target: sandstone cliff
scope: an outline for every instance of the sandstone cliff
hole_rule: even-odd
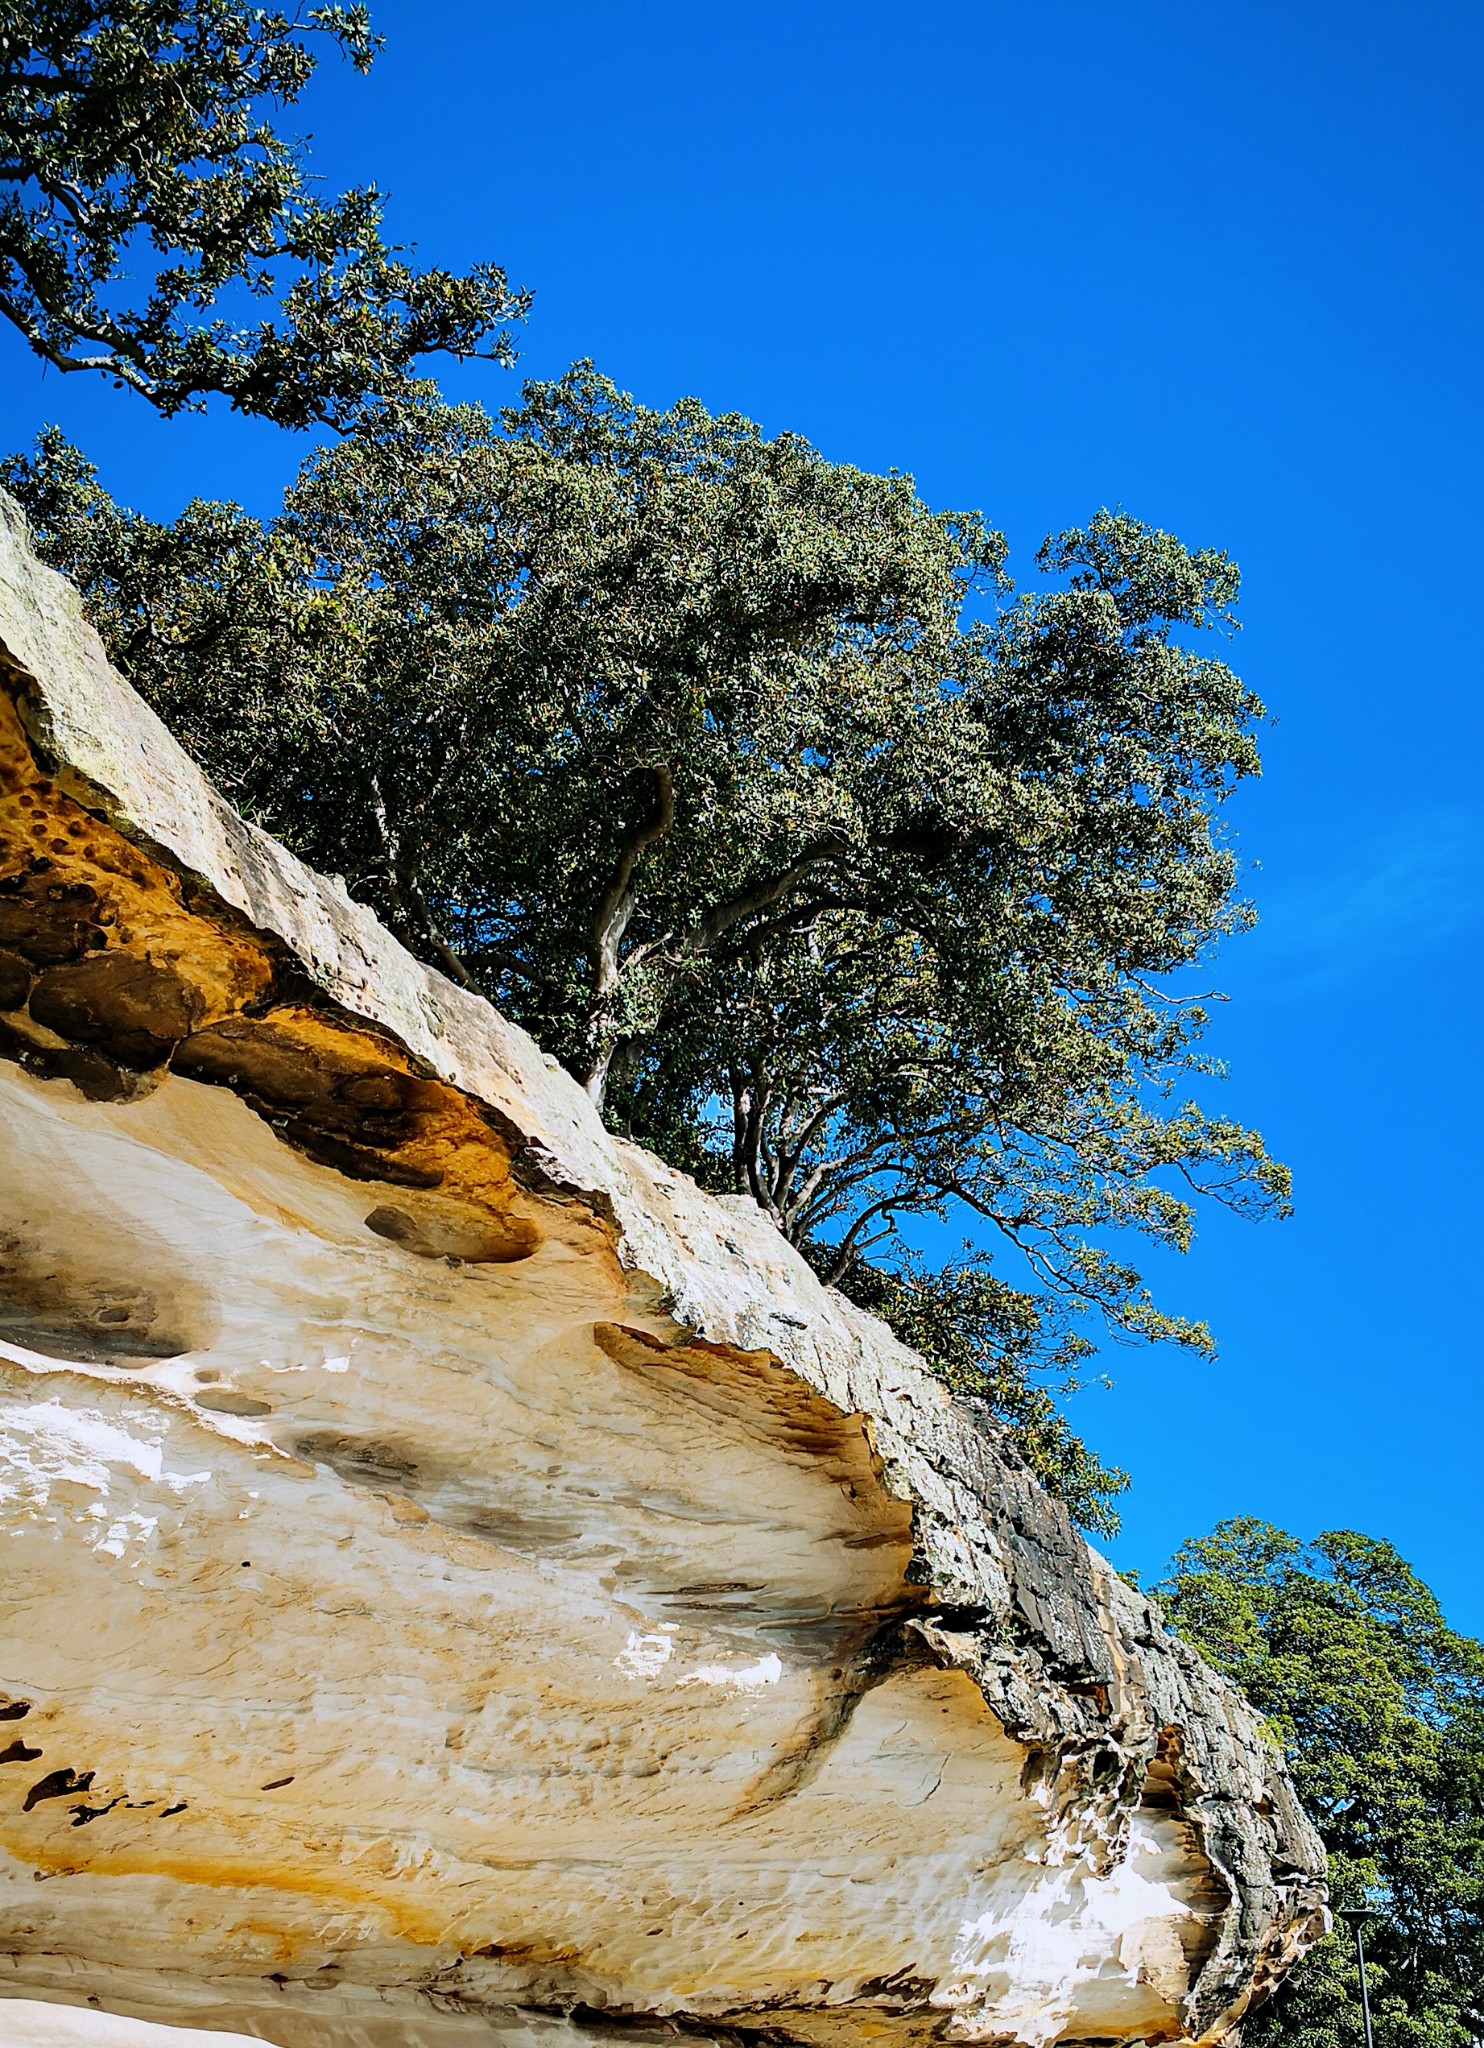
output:
[[[234,814],[106,662],[67,585],[36,564],[11,507],[0,518],[0,1780],[0,1987],[18,2029],[53,2002],[57,2043],[88,2040],[86,2008],[314,2048],[570,2041],[574,2029],[1025,2042],[1218,2039],[1313,1935],[1322,1917],[1322,1853],[1253,1715],[1088,1548],[972,1405],[953,1400],[881,1326],[822,1288],[747,1201],[719,1201],[610,1134],[522,1032],[406,955],[367,912]]]

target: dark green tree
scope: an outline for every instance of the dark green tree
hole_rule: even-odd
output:
[[[1045,585],[1016,600],[1003,584],[1004,543],[974,515],[933,512],[903,476],[874,476],[691,402],[653,413],[582,365],[499,420],[422,395],[366,407],[344,442],[313,457],[268,528],[225,506],[195,505],[168,527],[119,509],[59,436],[5,467],[51,560],[77,579],[118,661],[233,797],[317,864],[343,873],[414,949],[521,1021],[579,1077],[609,1119],[714,1186],[751,1194],[828,1278],[922,1333],[931,1284],[943,1293],[933,1355],[1011,1415],[1007,1374],[1027,1391],[1013,1420],[1032,1459],[1096,1523],[1118,1482],[1057,1435],[1029,1391],[1074,1370],[1080,1352],[1054,1303],[1094,1306],[1122,1333],[1210,1346],[1204,1328],[1163,1315],[1102,1236],[1122,1228],[1183,1248],[1197,1190],[1255,1212],[1284,1205],[1288,1184],[1255,1137],[1176,1092],[1201,1074],[1202,1005],[1173,993],[1169,979],[1246,919],[1214,815],[1231,786],[1255,769],[1256,699],[1195,637],[1228,621],[1237,579],[1229,560],[1107,512],[1042,550]],[[1008,1277],[955,1264],[931,1283],[903,1250],[918,1222],[984,1223],[1007,1245]],[[969,1317],[957,1347],[945,1338],[950,1308]]]
[[[1376,1904],[1379,1913],[1366,1939],[1377,2048],[1469,2048],[1484,2038],[1484,1645],[1449,1629],[1435,1597],[1388,1543],[1346,1531],[1327,1531],[1310,1546],[1260,1521],[1242,1519],[1182,1547],[1158,1593],[1171,1624],[1252,1699],[1290,1762],[1299,1794],[1327,1844],[1335,1905]],[[1362,2038],[1358,1977],[1350,1931],[1340,1925],[1243,2029],[1248,2048],[1358,2048]]]
[[[99,371],[170,415],[222,393],[239,409],[291,427],[344,424],[366,396],[401,390],[418,359],[434,351],[512,359],[507,323],[523,314],[527,301],[492,264],[466,274],[413,268],[384,238],[382,198],[372,186],[328,198],[312,193],[303,146],[276,132],[270,116],[296,102],[316,67],[315,43],[335,48],[364,72],[378,47],[363,6],[332,5],[290,15],[231,0],[0,0],[0,308],[41,358],[62,372]]]

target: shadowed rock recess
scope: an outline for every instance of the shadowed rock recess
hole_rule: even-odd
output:
[[[749,1202],[717,1199],[602,1129],[579,1090],[521,1031],[408,956],[364,909],[235,815],[107,662],[68,585],[35,562],[12,506],[0,508],[0,1992],[0,2037],[58,2044],[178,2039],[137,2021],[235,2031],[293,2048],[557,2048],[582,2038],[1080,2042],[1219,2040],[1322,1925],[1322,1852],[1253,1713],[1082,1540],[974,1405],[952,1398],[880,1324],[822,1288]]]

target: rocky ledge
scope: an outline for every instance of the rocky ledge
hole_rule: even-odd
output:
[[[0,1990],[33,2040],[144,2040],[139,2020],[235,2031],[293,2048],[407,2048],[659,2031],[778,2040],[1219,2041],[1323,1923],[1322,1852],[1253,1713],[1083,1541],[974,1405],[953,1399],[881,1325],[824,1289],[746,1200],[718,1200],[604,1130],[576,1086],[498,1014],[411,959],[364,908],[235,815],[106,661],[70,587],[37,564],[12,506],[0,520],[0,1469]]]

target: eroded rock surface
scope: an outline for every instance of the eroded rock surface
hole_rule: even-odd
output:
[[[1323,1855],[1251,1713],[1090,1550],[971,1405],[953,1400],[879,1324],[824,1290],[749,1203],[716,1200],[608,1133],[526,1036],[407,956],[366,911],[234,815],[106,663],[67,586],[34,564],[10,508],[0,526],[0,1771],[0,1992],[68,2005],[56,2042],[82,2041],[87,2007],[313,2048],[424,2048],[677,2029],[831,2043],[873,2036],[1050,2042],[1219,2039],[1319,1927]]]

